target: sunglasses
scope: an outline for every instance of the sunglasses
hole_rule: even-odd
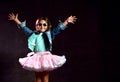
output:
[[[42,26],[47,26],[47,24],[43,23],[45,24],[41,24],[41,23],[37,25]]]

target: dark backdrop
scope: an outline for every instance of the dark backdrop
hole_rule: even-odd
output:
[[[69,28],[68,28],[59,35],[57,36],[53,42],[53,53],[56,54],[61,55],[65,55],[67,59],[67,61],[62,67],[55,70],[50,73],[50,82],[108,82],[112,81],[113,82],[119,82],[120,80],[120,70],[119,72],[120,66],[119,68],[120,62],[119,57],[120,51],[119,53],[120,47],[120,42],[119,34],[120,36],[119,21],[119,12],[118,14],[119,4],[116,2],[111,0],[107,1],[103,0],[79,0],[81,1],[73,0],[11,0],[9,1],[5,0],[1,0],[3,1],[0,1],[0,66],[0,82],[34,82],[34,72],[31,72],[23,69],[20,65],[18,61],[19,57],[24,57],[29,51],[27,47],[27,38],[24,34],[17,26],[13,21],[8,21],[8,14],[12,12],[16,14],[17,12],[19,15],[19,19],[22,21],[26,20],[27,22],[27,26],[33,30],[35,29],[34,27],[35,19],[41,16],[46,16],[50,19],[53,26],[54,27],[58,24],[59,20],[64,21],[68,16],[73,15],[77,16],[78,20],[77,21],[74,25],[69,25]]]

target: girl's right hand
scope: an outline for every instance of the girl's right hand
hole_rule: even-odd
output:
[[[9,19],[7,20],[14,20],[18,19],[18,14],[14,15],[16,14],[11,13],[8,15]]]

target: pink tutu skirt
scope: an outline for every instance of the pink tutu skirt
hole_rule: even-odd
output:
[[[32,71],[41,72],[46,71],[50,71],[62,66],[66,61],[66,59],[64,55],[63,56],[59,56],[51,54],[49,51],[45,51],[47,52],[35,52],[37,53],[32,52],[28,53],[27,56],[28,57],[20,58],[19,57],[19,62],[22,66],[24,69]]]

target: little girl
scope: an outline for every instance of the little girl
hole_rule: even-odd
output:
[[[8,14],[9,20],[13,20],[25,33],[26,34],[28,35],[28,47],[31,51],[31,52],[27,54],[27,56],[23,58],[19,58],[19,62],[22,66],[23,68],[27,70],[34,71],[35,73],[35,82],[48,82],[49,80],[49,72],[57,68],[62,66],[66,61],[66,59],[64,55],[62,56],[55,55],[50,52],[52,49],[52,41],[55,37],[58,34],[63,30],[68,27],[66,26],[70,23],[74,24],[75,23],[77,18],[75,16],[71,16],[67,18],[64,22],[60,22],[56,28],[51,29],[52,26],[51,25],[50,21],[45,17],[41,17],[36,20],[36,22],[35,26],[36,30],[34,31],[33,31],[26,26],[26,21],[22,22],[18,19],[18,14],[14,15],[16,14],[11,13],[9,15]]]

